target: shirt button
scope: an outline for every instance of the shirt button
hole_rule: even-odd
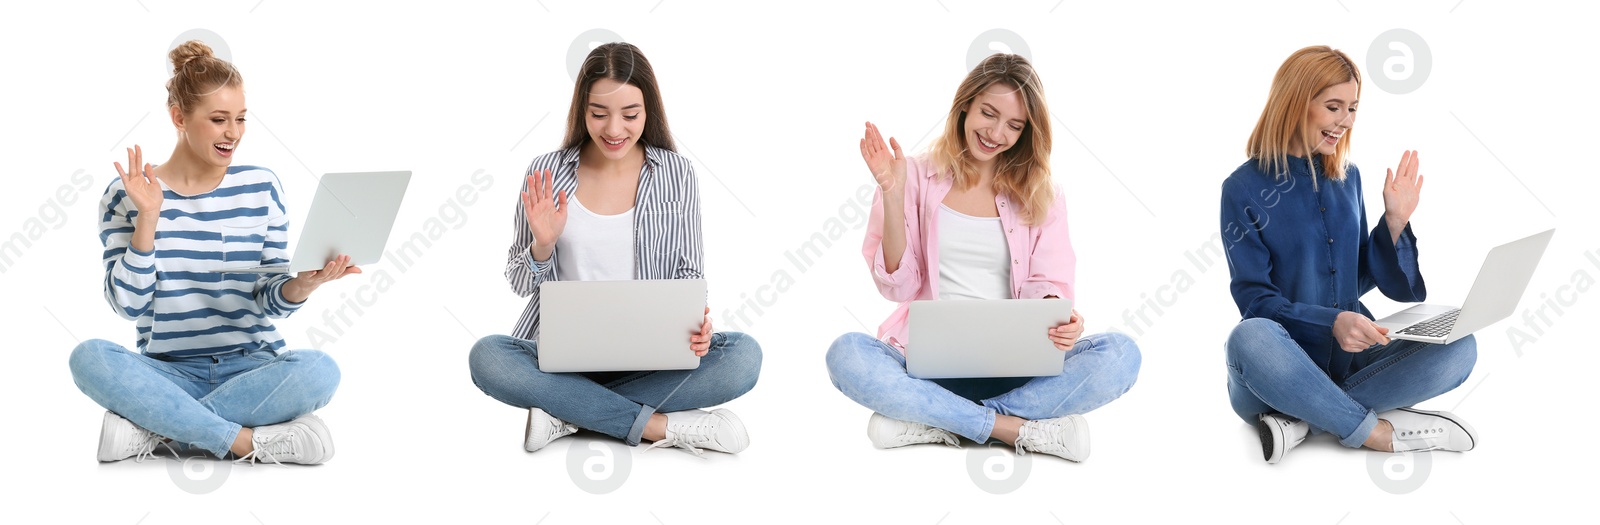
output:
[[[1321,210],[1320,211],[1325,213],[1327,208],[1323,207],[1319,209]]]
[[[1339,307],[1339,303],[1337,302],[1335,302],[1332,306],[1336,308]]]
[[[1330,274],[1336,274],[1337,270],[1335,269],[1330,269]]]
[[[1334,243],[1334,239],[1330,238],[1329,237],[1328,242],[1329,244],[1333,244]]]
[[[1020,261],[1016,259],[1014,259],[1013,262],[1015,264],[1020,264]]]

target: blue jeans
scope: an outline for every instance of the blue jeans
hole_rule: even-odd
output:
[[[620,439],[630,445],[638,445],[651,414],[703,408],[726,403],[751,390],[757,382],[762,358],[761,350],[755,339],[738,332],[714,333],[707,354],[701,357],[698,369],[608,373],[544,373],[538,368],[537,342],[503,335],[493,335],[480,339],[470,350],[469,365],[473,382],[487,395],[506,404],[523,409],[537,407],[566,422]]]
[[[827,367],[833,384],[849,398],[874,411],[895,419],[920,423],[944,429],[980,443],[988,441],[998,413],[1030,420],[1045,419],[1089,412],[1119,397],[1134,385],[1141,362],[1139,348],[1129,337],[1112,332],[1081,337],[1067,353],[1061,375],[1026,378],[919,379],[908,376],[904,355],[886,343],[864,333],[849,333],[838,338],[827,351]]]
[[[1317,430],[1336,434],[1344,446],[1360,448],[1377,423],[1376,413],[1410,406],[1456,388],[1469,377],[1477,357],[1475,339],[1469,336],[1448,345],[1399,340],[1358,353],[1352,365],[1354,370],[1342,383],[1336,383],[1328,372],[1318,367],[1278,322],[1263,318],[1251,318],[1238,323],[1226,342],[1229,396],[1235,413],[1253,425],[1261,414],[1280,413],[1302,420]]]
[[[310,413],[328,404],[338,385],[341,373],[331,357],[316,350],[287,351],[276,355],[267,351],[241,351],[209,356],[173,357],[141,355],[109,341],[94,339],[79,344],[70,355],[69,364],[75,384],[97,404],[146,429],[179,443],[201,448],[221,457],[225,456],[241,428],[281,423]]]

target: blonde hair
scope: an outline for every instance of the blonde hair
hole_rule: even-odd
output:
[[[199,40],[190,40],[169,51],[169,58],[174,66],[173,75],[166,84],[169,107],[178,107],[183,114],[188,114],[201,98],[225,87],[242,86],[242,77],[232,64],[215,57],[211,48]]]
[[[1311,46],[1298,50],[1286,59],[1275,74],[1267,103],[1249,139],[1246,151],[1250,158],[1257,159],[1262,170],[1280,174],[1286,172],[1290,147],[1296,140],[1304,147],[1308,165],[1314,153],[1313,146],[1317,142],[1306,124],[1309,107],[1314,97],[1328,87],[1354,80],[1358,97],[1362,81],[1356,65],[1345,53],[1327,46]],[[1342,181],[1346,174],[1351,144],[1351,130],[1346,130],[1336,146],[1335,154],[1322,157],[1322,173],[1331,180]]]
[[[966,189],[977,183],[975,160],[968,148],[964,123],[967,109],[980,93],[993,84],[1002,84],[1014,88],[1023,95],[1027,120],[1017,142],[1010,148],[1000,153],[993,186],[996,191],[1016,202],[1016,211],[1026,223],[1036,225],[1044,222],[1053,198],[1049,163],[1052,140],[1048,109],[1041,81],[1028,60],[1018,55],[997,53],[986,58],[965,77],[955,95],[942,135],[930,145],[930,157],[940,173],[952,177],[954,187]]]

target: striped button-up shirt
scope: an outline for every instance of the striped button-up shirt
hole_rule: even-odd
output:
[[[136,321],[139,347],[145,354],[179,356],[211,355],[237,351],[279,350],[286,345],[269,319],[286,317],[301,306],[284,299],[281,287],[293,277],[287,274],[221,273],[216,270],[265,264],[287,264],[288,218],[283,204],[281,183],[272,171],[254,166],[231,166],[217,189],[191,197],[173,192],[162,182],[163,200],[152,252],[141,252],[130,245],[138,212],[119,179],[110,182],[98,208],[103,255],[105,299],[119,316]]]
[[[640,144],[645,148],[646,161],[641,172],[634,210],[634,279],[703,279],[703,249],[698,187],[693,167],[689,161],[673,152]],[[556,252],[546,261],[534,261],[530,248],[534,241],[519,198],[515,208],[513,241],[508,250],[505,276],[514,292],[530,300],[510,335],[536,341],[539,331],[539,285],[545,281],[562,279],[555,271]],[[537,171],[550,170],[553,175],[553,195],[563,191],[570,197],[576,193],[580,146],[539,156],[530,165],[527,172],[530,176]],[[530,191],[525,178],[521,191]]]

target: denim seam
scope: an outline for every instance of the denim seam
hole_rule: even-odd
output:
[[[1411,348],[1388,359],[1379,366],[1375,367],[1367,367],[1372,369],[1370,372],[1366,369],[1361,370],[1358,375],[1352,378],[1350,383],[1341,390],[1347,391],[1355,388],[1384,370],[1415,354],[1428,345],[1411,345]]]

